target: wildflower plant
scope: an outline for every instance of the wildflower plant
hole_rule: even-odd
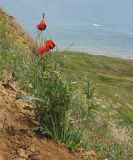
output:
[[[44,18],[43,14],[43,20],[37,25],[38,33],[37,38],[37,49],[35,49],[30,62],[23,61],[24,65],[23,66],[24,73],[21,78],[24,82],[24,86],[29,95],[27,96],[22,96],[18,95],[16,99],[27,99],[35,101],[31,106],[24,107],[31,111],[35,114],[35,121],[33,129],[38,132],[50,138],[52,138],[57,142],[65,145],[69,148],[73,150],[82,147],[86,148],[88,141],[84,139],[84,135],[85,123],[81,128],[80,124],[79,126],[72,120],[71,111],[74,107],[76,99],[73,99],[73,95],[76,87],[74,83],[73,83],[71,79],[64,80],[59,68],[60,62],[58,56],[57,57],[53,54],[61,54],[56,52],[51,51],[57,46],[52,39],[44,40],[42,32],[46,30],[46,24]],[[86,119],[85,124],[87,121],[88,112],[87,114],[85,109],[84,112]],[[80,104],[82,109],[83,111],[83,106]],[[42,42],[40,45],[38,42]]]

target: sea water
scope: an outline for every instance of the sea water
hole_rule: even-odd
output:
[[[59,46],[59,48],[63,50],[63,49],[76,51],[87,52],[94,54],[101,54],[110,56],[114,56],[126,58],[133,58],[133,33],[128,32],[120,30],[118,30],[115,28],[98,24],[93,24],[89,23],[91,24],[77,25],[53,25],[49,26],[49,30],[51,31],[51,35],[52,37],[56,42]],[[32,35],[34,35],[34,32],[31,32]]]

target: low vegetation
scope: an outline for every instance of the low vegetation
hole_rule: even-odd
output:
[[[107,57],[105,56],[91,55],[83,53],[69,52],[65,52],[64,55],[64,61],[62,64],[62,68],[65,73],[65,74],[70,75],[74,80],[78,81],[80,86],[84,85],[83,84],[83,79],[87,76],[93,83],[96,87],[95,86],[96,92],[96,96],[97,98],[102,100],[103,103],[109,102],[107,104],[115,107],[117,107],[118,111],[122,116],[125,123],[126,124],[132,126],[133,118],[133,107],[132,109],[133,103],[133,71],[132,73],[133,67],[133,61],[131,60],[127,60],[119,58]]]

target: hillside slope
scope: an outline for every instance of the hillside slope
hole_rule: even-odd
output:
[[[0,16],[1,24],[0,22],[1,28],[0,33],[1,41],[4,45],[0,45],[0,51],[4,51],[5,53],[0,52],[0,71],[2,75],[0,77],[1,78],[0,85],[0,160],[58,160],[75,160],[79,159],[79,160],[83,159],[81,155],[77,153],[73,154],[67,149],[65,147],[57,145],[56,143],[51,140],[44,137],[40,137],[32,132],[30,127],[30,123],[35,117],[22,108],[27,104],[18,99],[18,102],[15,98],[17,93],[22,93],[22,91],[16,87],[16,81],[11,77],[9,72],[12,67],[12,64],[16,61],[11,62],[15,51],[21,56],[25,50],[28,55],[35,46],[35,42],[16,21],[13,17],[8,15],[4,10],[0,8]],[[4,59],[5,55],[2,54],[7,54],[8,59]],[[6,44],[8,48],[4,48]],[[12,35],[9,38],[8,35]],[[9,56],[12,52],[11,57]],[[8,34],[6,37],[6,32]],[[94,155],[93,153],[92,159]],[[91,158],[91,151],[90,156]]]
[[[118,111],[122,116],[124,120],[127,124],[132,126],[133,124],[133,60],[127,59],[117,58],[98,55],[92,55],[83,53],[71,52],[65,52],[64,55],[64,63],[62,64],[62,68],[65,73],[71,75],[71,76],[74,80],[78,81],[80,86],[84,83],[84,79],[89,78],[93,83],[96,87],[95,88],[96,96],[101,102],[107,106],[111,106],[114,108],[121,108]]]
[[[43,137],[40,137],[34,134],[33,133],[30,128],[30,123],[33,118],[33,116],[29,113],[22,109],[26,104],[20,100],[15,100],[16,94],[22,92],[15,86],[15,82],[11,79],[9,79],[3,82],[0,82],[0,100],[1,104],[0,105],[0,160],[53,160],[80,160],[83,158],[79,155],[74,154],[76,155],[70,153],[66,148],[59,146],[51,140],[49,140]]]
[[[6,21],[8,28],[9,31],[10,29],[13,33],[13,37],[16,38],[13,40],[17,41],[17,40],[21,41],[21,43],[25,46],[30,47],[28,48],[33,49],[35,46],[35,42],[31,36],[29,36],[29,35],[24,28],[20,25],[19,24],[14,17],[7,14],[1,6],[0,7],[0,18],[4,20],[5,21]]]

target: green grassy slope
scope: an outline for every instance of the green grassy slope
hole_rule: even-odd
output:
[[[115,105],[121,105],[121,109],[120,112],[124,117],[127,122],[133,122],[133,60],[127,60],[119,58],[108,57],[106,56],[92,55],[83,53],[69,52],[65,52],[64,55],[64,62],[62,66],[65,70],[66,73],[71,75],[74,79],[78,80],[79,84],[82,84],[83,80],[86,76],[90,78],[96,87],[96,97],[104,99],[107,103],[110,101]]]

